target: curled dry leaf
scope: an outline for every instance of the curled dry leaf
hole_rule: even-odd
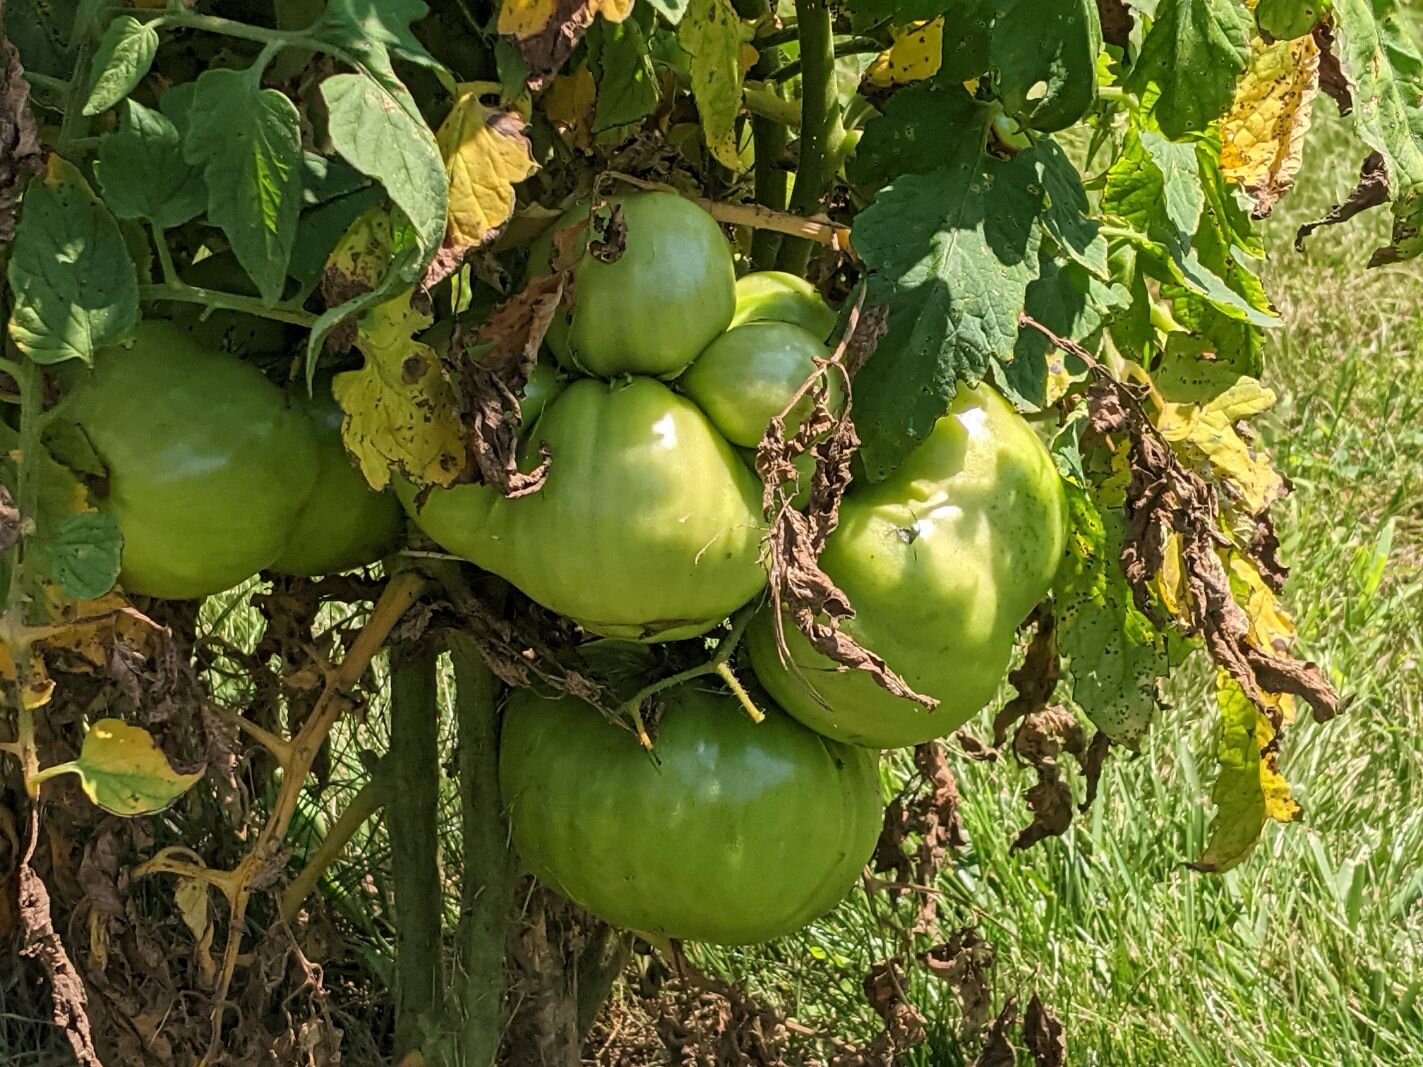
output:
[[[1016,1050],[1009,1036],[1011,1030],[1017,1022],[1018,1015],[1016,998],[1009,996],[989,1029],[983,1050],[974,1062],[974,1067],[1015,1067],[1017,1061]]]
[[[851,480],[851,459],[860,442],[851,419],[850,382],[881,339],[887,327],[887,310],[879,307],[863,314],[858,303],[851,312],[848,326],[833,356],[804,382],[778,416],[773,418],[757,449],[756,468],[764,486],[763,507],[768,523],[765,550],[769,573],[769,592],[779,651],[784,661],[789,662],[783,627],[787,615],[815,649],[845,669],[863,669],[888,692],[933,709],[939,702],[912,690],[877,653],[862,646],[839,626],[855,613],[848,597],[819,566],[819,556],[838,523],[839,504]],[[809,502],[803,513],[793,505],[798,476],[794,461],[808,452],[816,458]],[[839,374],[845,382],[846,405],[838,417],[829,410],[827,375]],[[808,395],[813,401],[812,411],[788,437],[785,417]]]
[[[1035,769],[1038,781],[1026,791],[1025,796],[1033,818],[1029,826],[1020,832],[1012,847],[1016,850],[1024,849],[1049,836],[1060,836],[1070,826],[1074,813],[1073,797],[1060,760],[1064,752],[1074,756],[1082,766],[1088,750],[1083,728],[1074,715],[1063,706],[1059,705],[1040,711],[1032,712],[1023,719],[1014,735],[1013,752],[1019,762]]]
[[[1036,1067],[1067,1067],[1067,1046],[1064,1028],[1060,1020],[1044,1008],[1039,996],[1034,993],[1025,1012],[1023,1022],[1023,1035],[1027,1050]]]
[[[1034,627],[1034,634],[1028,646],[1023,662],[1009,674],[1008,680],[1017,690],[1016,696],[1006,703],[993,720],[993,748],[1002,748],[1011,725],[1029,715],[1046,709],[1050,703],[1060,677],[1061,666],[1056,640],[1056,619],[1050,603],[1041,603],[1023,624],[1023,628]]]
[[[1323,217],[1302,224],[1297,231],[1294,244],[1296,251],[1303,251],[1305,242],[1317,229],[1346,222],[1366,210],[1386,204],[1390,199],[1390,176],[1387,161],[1381,152],[1371,151],[1362,163],[1358,181],[1345,200],[1333,206]],[[1370,266],[1376,265],[1371,261]]]
[[[6,245],[14,238],[17,206],[25,183],[29,177],[43,170],[43,152],[38,139],[36,125],[29,107],[29,86],[24,77],[19,54],[0,29],[0,61],[3,65],[3,75],[0,79],[0,246]]]
[[[537,359],[538,350],[563,297],[565,272],[560,272],[532,279],[524,290],[500,306],[477,327],[470,338],[461,329],[443,359],[446,372],[453,385],[458,415],[465,429],[476,480],[497,488],[506,497],[519,497],[540,489],[547,475],[549,459],[546,449],[533,471],[520,471],[517,461],[518,432],[521,424],[520,398]]]
[[[900,962],[894,958],[875,963],[864,980],[863,987],[868,1003],[884,1022],[886,1042],[891,1052],[900,1052],[922,1045],[927,1039],[926,1020],[922,1013],[908,1000],[906,979]]]
[[[929,973],[952,986],[960,1002],[966,1030],[976,1033],[988,1023],[991,1010],[991,974],[996,958],[994,948],[971,927],[964,927],[922,955],[921,959]]]
[[[529,71],[527,82],[531,89],[540,89],[545,81],[560,69],[599,13],[609,22],[620,23],[632,12],[632,0],[502,0],[496,27],[501,35],[512,37]]]
[[[961,798],[943,746],[934,741],[915,747],[914,758],[919,775],[905,786],[887,807],[881,834],[872,860],[876,873],[890,873],[896,882],[887,888],[896,897],[910,887],[921,896],[913,931],[930,933],[937,928],[939,897],[931,890],[951,851],[967,846],[968,841],[960,813]]]

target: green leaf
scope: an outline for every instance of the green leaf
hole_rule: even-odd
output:
[[[8,278],[14,299],[9,331],[16,345],[38,363],[54,363],[74,359],[91,362],[94,351],[125,339],[138,320],[137,276],[115,218],[94,194],[77,169],[59,157],[51,155],[45,175],[29,184],[8,266]]]
[[[202,173],[183,158],[180,133],[168,117],[128,99],[124,104],[118,129],[100,139],[97,177],[107,203],[118,218],[146,218],[163,230],[178,226],[203,213],[209,199]]]
[[[4,36],[18,49],[24,70],[39,73],[67,81],[71,78],[74,64],[74,54],[70,43],[74,37],[73,28],[78,0],[8,0],[3,9]]]
[[[598,88],[593,126],[595,133],[604,133],[642,120],[656,108],[658,101],[656,78],[644,33],[634,17],[617,24],[598,19],[586,37],[590,68],[596,79]]]
[[[1074,262],[1063,262],[1043,251],[1040,255],[1040,273],[1026,290],[1025,312],[1059,336],[1084,343],[1103,325],[1112,309],[1127,307],[1130,302],[1130,293],[1121,285],[1104,283]],[[993,363],[995,385],[1021,409],[1039,410],[1047,400],[1046,386],[1052,361],[1060,361],[1074,375],[1084,370],[1077,359],[1058,352],[1038,330],[1023,326],[1019,331],[1012,360]]]
[[[1109,169],[1102,201],[1102,212],[1119,217],[1164,247],[1185,250],[1197,229],[1205,203],[1195,145],[1174,143],[1151,131],[1131,130],[1121,152]]]
[[[846,171],[852,183],[870,190],[900,175],[930,173],[962,161],[975,166],[983,156],[987,132],[993,118],[992,107],[976,100],[960,85],[928,81],[914,84],[891,95],[879,116],[869,121]]]
[[[1095,0],[970,0],[966,3],[940,3],[934,6],[950,13],[952,30],[945,30],[941,79],[957,83],[985,76],[1006,112],[1028,127],[1047,132],[1063,129],[1078,121],[1092,105],[1096,96],[1096,58],[1101,39]],[[926,17],[919,8],[912,17]]]
[[[863,440],[860,454],[872,481],[884,478],[945,412],[959,381],[977,382],[993,360],[1012,357],[1027,287],[1037,274],[1043,192],[1033,160],[1023,153],[1008,162],[961,152],[949,167],[930,173],[905,175],[886,187],[857,219],[854,243],[871,272],[868,302],[889,307],[889,329],[857,383],[856,422]]]
[[[691,88],[697,105],[707,146],[719,163],[734,171],[742,169],[738,159],[738,148],[735,130],[737,117],[741,109],[742,87],[740,56],[742,25],[730,0],[691,0],[679,33],[680,43],[690,57]]]
[[[1067,661],[1073,698],[1090,720],[1114,742],[1136,750],[1152,724],[1160,701],[1157,680],[1169,672],[1165,646],[1148,619],[1137,609],[1117,562],[1120,550],[1123,518],[1119,511],[1102,512],[1082,487],[1066,482],[1071,528],[1067,555],[1055,586],[1059,648]]]
[[[147,730],[107,717],[94,722],[85,737],[79,759],[43,769],[33,780],[36,784],[66,773],[76,774],[91,801],[106,811],[125,817],[153,814],[166,809],[202,777],[202,771],[185,774],[175,772]]]
[[[404,104],[412,115],[419,115],[403,84],[394,72],[390,56],[434,71],[449,90],[454,91],[454,82],[447,69],[427,51],[410,29],[411,24],[424,18],[430,9],[422,0],[327,0],[325,14],[304,34],[333,45],[350,56],[390,93]]]
[[[689,0],[649,0],[650,5],[671,25],[675,27],[681,22],[687,10]]]
[[[329,112],[329,134],[334,148],[353,168],[381,182],[393,203],[404,213],[418,239],[419,253],[409,280],[413,279],[439,248],[446,229],[447,183],[443,160],[432,132],[417,112],[414,117],[377,81],[363,75],[341,74],[323,81],[321,91]]]
[[[148,72],[158,49],[159,37],[153,26],[128,15],[120,15],[110,22],[98,45],[91,65],[92,77],[88,98],[82,110],[83,115],[96,115],[122,101]]]
[[[1247,65],[1252,22],[1248,9],[1236,0],[1162,0],[1125,87],[1147,99],[1153,86],[1158,94],[1153,103],[1153,115],[1163,131],[1174,140],[1206,130],[1229,106],[1233,99],[1235,82]]]
[[[96,599],[111,589],[117,580],[120,569],[123,539],[116,521],[110,514],[99,512],[73,512],[61,521],[51,534],[32,543],[43,561],[51,579],[66,596],[76,600]]]
[[[1047,204],[1042,220],[1045,229],[1064,252],[1085,269],[1105,280],[1109,277],[1107,239],[1101,234],[1098,222],[1090,217],[1090,209],[1080,173],[1058,144],[1049,137],[1039,138],[1027,151],[1036,166],[1046,194]]]
[[[299,115],[291,101],[277,89],[262,89],[248,71],[211,69],[199,76],[191,107],[184,154],[189,163],[202,166],[208,189],[207,219],[226,233],[233,251],[267,304],[275,304],[281,297],[295,236],[301,200],[300,171],[302,160]]]

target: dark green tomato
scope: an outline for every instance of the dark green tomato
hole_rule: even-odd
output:
[[[93,372],[76,383],[72,413],[108,470],[108,494],[100,505],[115,516],[125,541],[120,583],[127,592],[172,599],[199,598],[231,587],[271,564],[286,544],[315,481],[319,461],[310,423],[261,372],[233,356],[199,345],[187,331],[164,321],[143,322],[130,348],[115,347],[96,353]]]
[[[396,487],[418,525],[447,550],[505,578],[536,601],[599,634],[633,640],[673,640],[705,632],[758,593],[767,579],[758,559],[762,530],[759,483],[695,405],[652,378],[635,377],[617,382],[577,379],[545,409],[535,430],[526,437],[520,462],[528,470],[543,443],[553,457],[547,481],[539,491],[512,500],[485,486],[464,485],[431,491],[424,507],[416,510],[414,489],[407,485]]]
[[[344,413],[332,396],[329,377],[317,380],[314,395],[308,398],[303,387],[292,390],[294,402],[309,417],[316,446],[318,475],[284,550],[267,569],[284,574],[315,576],[348,570],[379,560],[401,543],[405,528],[405,515],[394,493],[373,491],[348,455],[340,434]]]
[[[268,318],[225,309],[210,310],[198,304],[172,302],[166,305],[167,317],[189,330],[200,345],[242,356],[271,356],[290,352],[301,335],[290,326]],[[188,285],[244,296],[257,296],[256,288],[231,252],[222,252],[199,261],[183,271],[183,279]]]
[[[776,648],[773,621],[766,612],[753,621],[746,639],[758,679],[787,711],[826,736],[874,748],[915,745],[957,729],[992,698],[1007,669],[1018,625],[1049,590],[1066,545],[1065,494],[1052,460],[1032,428],[997,393],[982,385],[959,390],[947,414],[892,475],[878,484],[857,484],[842,502],[838,526],[820,557],[822,568],[851,601],[856,613],[842,628],[880,656],[916,690],[942,702],[934,711],[888,693],[862,671],[841,671],[814,650],[789,621],[784,628],[792,667],[782,664]]]
[[[731,324],[732,328],[751,322],[772,321],[791,323],[802,327],[823,341],[829,338],[836,324],[836,314],[814,286],[803,279],[789,273],[777,271],[760,271],[746,274],[736,281],[736,308]]]
[[[548,700],[524,689],[511,696],[503,725],[500,762],[501,782],[517,850],[539,879],[615,926],[655,935],[728,944],[751,944],[792,933],[829,910],[844,896],[874,849],[883,816],[876,759],[870,752],[824,739],[771,706],[757,725],[725,690],[689,684],[664,692],[652,757],[631,732],[609,723],[596,709],[571,696]]]
[[[588,227],[579,236],[584,248],[574,270],[574,298],[571,322],[560,313],[548,333],[548,344],[564,365],[601,378],[635,373],[665,378],[677,376],[730,323],[735,305],[735,276],[730,246],[716,221],[700,207],[672,193],[643,192],[612,200],[626,227],[625,246],[615,261],[605,263],[587,251]],[[551,235],[534,250],[531,265],[535,273],[547,272]],[[587,215],[576,208],[554,227],[555,231]]]
[[[679,380],[679,387],[700,406],[714,424],[731,443],[749,448],[758,445],[773,418],[781,413],[816,367],[816,359],[828,359],[831,354],[813,334],[798,326],[786,322],[762,321],[735,327],[714,340]],[[808,393],[797,404],[786,421],[787,433],[793,432],[812,411],[813,399]],[[843,402],[843,390],[838,374],[828,374],[831,409],[838,411]]]

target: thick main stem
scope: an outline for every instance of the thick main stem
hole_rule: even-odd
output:
[[[840,118],[834,78],[834,44],[830,10],[825,0],[796,0],[802,67],[802,105],[798,167],[789,207],[793,213],[808,216],[819,212],[829,176],[827,162]],[[799,275],[805,274],[813,247],[808,241],[792,240],[783,244],[778,263],[780,269]]]
[[[386,807],[391,843],[396,919],[396,1033],[397,1057],[420,1048],[424,1030],[441,998],[441,926],[442,898],[438,862],[438,788],[439,784],[438,715],[436,676],[437,650],[428,640],[410,648],[396,648],[391,655],[391,740],[387,767],[396,784]]]
[[[449,643],[456,684],[455,710],[459,734],[459,777],[464,854],[459,937],[460,955],[456,997],[460,1037],[460,1067],[490,1067],[495,1062],[502,1033],[506,943],[512,915],[517,863],[509,842],[508,823],[499,788],[498,761],[500,684],[469,637],[455,634]]]

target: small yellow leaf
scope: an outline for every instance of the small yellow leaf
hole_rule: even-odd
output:
[[[355,343],[366,359],[361,369],[336,375],[332,392],[345,414],[341,436],[369,484],[378,491],[388,487],[393,467],[417,485],[450,485],[463,468],[465,452],[453,391],[434,349],[413,339],[412,334],[430,323],[428,318],[413,311],[409,291],[363,314]]]
[[[1275,394],[1254,378],[1239,376],[1234,383],[1203,404],[1162,401],[1157,426],[1165,440],[1193,449],[1205,458],[1230,491],[1241,500],[1250,514],[1256,514],[1286,493],[1285,482],[1264,454],[1253,453],[1236,428],[1236,422],[1270,409],[1275,403]]]
[[[742,100],[742,49],[743,25],[729,0],[691,0],[679,28],[679,41],[690,56],[689,66],[691,85],[707,146],[719,163],[734,171],[742,169],[734,131]]]
[[[1309,34],[1290,40],[1282,40],[1268,45],[1258,38],[1254,41],[1247,71],[1237,84],[1234,103],[1221,121],[1221,171],[1228,180],[1239,185],[1254,199],[1254,215],[1262,218],[1292,185],[1300,167],[1304,140],[1310,125],[1313,102],[1318,92],[1320,48]]]
[[[210,909],[209,884],[199,879],[180,878],[175,888],[174,898],[180,914],[196,940],[195,955],[201,977],[205,985],[210,985],[218,972],[211,951],[214,935]]]
[[[893,43],[873,60],[866,72],[865,79],[874,87],[887,88],[929,78],[938,72],[942,59],[942,40],[944,20],[942,16],[929,21],[918,21],[892,30]]]
[[[394,252],[395,245],[390,208],[376,207],[367,210],[353,221],[327,259],[325,268],[329,283],[334,277],[340,290],[336,295],[342,300],[354,294],[375,289],[383,279]]]
[[[36,784],[65,773],[76,773],[86,794],[98,806],[117,815],[128,817],[155,813],[166,808],[198,781],[203,772],[181,774],[175,771],[147,731],[115,719],[100,719],[93,724],[86,735],[77,760],[47,768],[34,777]]]
[[[541,98],[544,113],[567,145],[585,151],[591,147],[593,122],[596,100],[596,82],[585,64],[581,64],[573,73],[556,77]]]
[[[436,133],[449,181],[449,207],[445,247],[458,252],[485,244],[512,215],[515,203],[514,185],[532,175],[539,168],[532,158],[530,144],[523,132],[525,121],[515,112],[486,107],[480,100],[477,87],[461,86],[453,108]]]

